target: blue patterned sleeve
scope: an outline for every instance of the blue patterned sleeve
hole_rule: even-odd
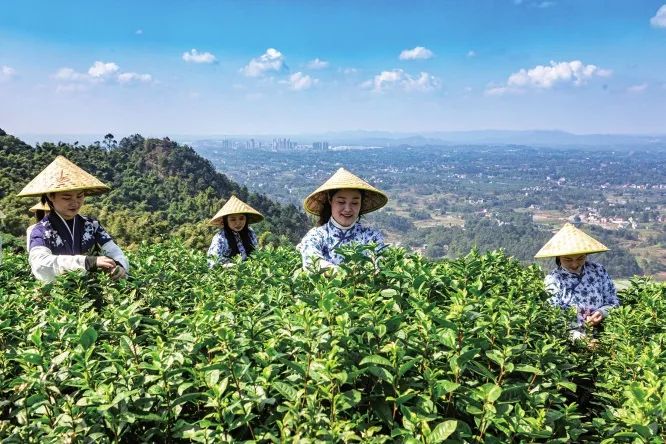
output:
[[[212,268],[217,264],[222,264],[230,262],[231,251],[227,240],[223,232],[219,231],[213,238],[207,254],[209,258],[208,263],[209,267]]]
[[[601,277],[603,281],[603,306],[598,309],[604,317],[608,316],[608,311],[613,308],[618,307],[620,304],[619,297],[618,299],[616,288],[613,281],[608,274],[603,266],[599,266],[600,270]]]
[[[35,247],[47,247],[45,240],[45,228],[42,223],[37,223],[34,227],[30,234],[29,243],[29,250]]]
[[[113,240],[112,236],[107,232],[97,220],[93,220],[93,224],[95,231],[94,230],[95,241],[100,247]]]
[[[325,260],[321,250],[321,244],[322,240],[319,235],[319,234],[316,228],[310,230],[303,238],[297,247],[300,250],[304,269],[308,268],[313,262],[312,258],[318,258]]]
[[[545,277],[544,282],[546,291],[552,295],[548,300],[550,304],[556,307],[563,308],[567,308],[568,304],[564,302],[563,294],[563,290],[559,280],[555,274],[551,273]]]
[[[259,247],[258,239],[256,235],[256,234],[252,228],[248,227],[249,237],[251,243],[255,249]]]

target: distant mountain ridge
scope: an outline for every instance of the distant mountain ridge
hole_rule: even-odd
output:
[[[273,138],[288,138],[306,144],[321,140],[340,145],[357,145],[384,146],[407,145],[419,146],[430,145],[472,144],[524,145],[562,147],[583,146],[626,147],[666,147],[666,134],[576,134],[559,130],[489,130],[402,132],[363,130],[350,130],[315,133],[267,134],[218,134],[204,135],[188,134],[172,135],[172,139],[184,143],[191,143],[195,141],[223,139],[239,139],[248,140],[252,138],[260,140],[269,140]],[[46,140],[53,141],[60,140],[71,143],[78,142],[88,144],[103,140],[103,135],[87,134],[51,135],[27,134],[22,136],[23,140],[34,143]]]

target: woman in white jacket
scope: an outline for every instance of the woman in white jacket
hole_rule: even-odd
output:
[[[41,196],[42,202],[48,204],[51,212],[33,227],[28,240],[30,266],[35,277],[46,282],[52,282],[58,275],[71,271],[79,270],[107,272],[114,279],[124,278],[129,270],[129,263],[122,251],[95,218],[79,215],[79,211],[84,202],[86,195],[97,194],[108,191],[109,187],[62,156],[58,157],[27,185],[18,195],[19,197]]]

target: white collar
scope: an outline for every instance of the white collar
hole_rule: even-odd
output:
[[[332,215],[329,220],[330,223],[337,228],[343,231],[346,231],[354,227],[358,220],[358,219],[353,223],[349,226],[343,226],[336,221]]]
[[[66,228],[69,232],[72,242],[72,246],[74,243],[74,232],[76,228],[76,215],[74,216],[73,221],[72,229],[71,230],[67,222],[58,212],[54,210],[54,212],[63,222]]]

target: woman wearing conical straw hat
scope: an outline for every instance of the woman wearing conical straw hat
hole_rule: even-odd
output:
[[[607,247],[571,224],[568,223],[549,240],[534,257],[545,258],[554,257],[557,267],[545,277],[546,290],[553,296],[548,300],[553,305],[563,308],[575,307],[579,316],[572,332],[572,339],[584,338],[585,324],[596,327],[608,316],[610,309],[619,306],[615,285],[603,266],[595,262],[587,260],[588,254],[608,251]]]
[[[337,247],[353,243],[366,244],[377,244],[377,252],[381,251],[385,246],[382,234],[378,230],[362,225],[359,220],[361,215],[377,210],[382,207],[388,202],[388,197],[384,193],[342,167],[304,200],[305,211],[318,217],[318,226],[310,230],[303,238],[297,247],[301,253],[303,262],[303,268],[307,269],[314,261],[318,260],[320,269],[335,267],[343,261],[343,257],[336,252]]]
[[[215,215],[208,224],[221,227],[214,237],[208,250],[209,264],[211,268],[218,264],[225,266],[232,266],[231,259],[239,254],[243,260],[247,259],[258,246],[257,237],[249,225],[263,220],[263,216],[256,210],[235,196],[231,196],[225,204]]]
[[[29,226],[26,230],[26,251],[29,251],[31,233],[34,228],[44,217],[50,213],[50,207],[45,203],[39,201],[28,210],[35,214],[36,223]]]
[[[78,214],[87,195],[94,195],[108,191],[109,187],[62,156],[58,156],[17,195],[21,197],[40,196],[42,203],[48,204],[51,212],[36,224],[29,237],[29,260],[33,274],[40,280],[47,282],[53,281],[58,275],[74,270],[99,271],[107,272],[113,279],[124,278],[129,270],[129,263],[122,251],[96,219]]]

